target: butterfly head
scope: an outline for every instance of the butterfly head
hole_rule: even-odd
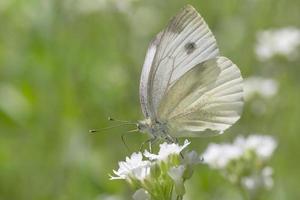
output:
[[[148,119],[144,119],[146,120],[138,121],[137,126],[137,128],[140,132],[149,134],[149,135],[153,137],[164,138],[168,135],[168,128],[167,123],[163,123],[159,121],[155,120]]]
[[[149,133],[151,129],[151,124],[152,124],[150,119],[146,119],[144,120],[138,121],[137,126],[137,128],[140,132],[145,133]]]

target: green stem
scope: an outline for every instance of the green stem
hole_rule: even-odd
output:
[[[239,189],[242,196],[244,200],[259,200],[263,199],[261,197],[261,193],[260,191],[256,191],[253,193],[251,193],[243,187],[241,186],[239,186]]]
[[[178,195],[176,199],[177,200],[182,200],[183,198],[183,196],[182,195]]]
[[[245,188],[240,185],[238,185],[238,187],[242,197],[243,197],[244,200],[252,200],[250,197],[250,195],[247,190],[243,189]]]

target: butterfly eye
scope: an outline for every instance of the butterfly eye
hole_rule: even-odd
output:
[[[137,124],[137,128],[139,131],[143,131],[147,130],[148,126],[144,121],[139,121]]]
[[[141,130],[141,126],[138,122],[137,125],[137,129]]]
[[[145,125],[139,122],[138,124],[137,122],[137,129],[140,130],[144,130],[145,129]]]

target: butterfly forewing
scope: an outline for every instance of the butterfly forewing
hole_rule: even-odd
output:
[[[160,119],[167,122],[171,130],[170,134],[177,137],[184,136],[201,136],[209,134],[214,134],[221,133],[232,125],[239,119],[243,105],[243,96],[242,77],[238,67],[225,57],[218,57],[209,60],[197,65],[182,76],[168,91],[159,107],[158,115]]]
[[[154,117],[153,114],[154,113],[153,109],[150,105],[149,98],[149,92],[148,94],[149,86],[149,81],[150,75],[149,77],[150,72],[157,49],[162,33],[160,33],[156,35],[156,36],[150,43],[148,49],[145,59],[141,75],[140,86],[139,90],[140,94],[140,100],[142,111],[144,115],[147,119],[149,117],[153,118]]]
[[[172,19],[164,30],[154,39],[150,45],[143,68],[142,76],[140,86],[140,94],[142,109],[146,117],[156,118],[159,105],[164,96],[173,84],[184,74],[194,66],[208,59],[216,57],[219,53],[215,39],[213,35],[204,20],[194,8],[188,5],[184,8]]]

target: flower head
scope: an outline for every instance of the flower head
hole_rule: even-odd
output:
[[[141,188],[137,190],[133,195],[133,200],[150,200],[151,198],[148,192],[145,190]]]
[[[168,174],[173,180],[175,185],[176,193],[182,195],[185,193],[184,180],[184,174],[186,170],[186,167],[184,165],[180,165],[177,167],[173,167],[169,170]]]
[[[185,192],[184,182],[192,176],[195,165],[200,164],[200,156],[194,151],[181,153],[190,143],[190,142],[186,140],[183,145],[175,144],[176,143],[171,144],[165,143],[161,144],[158,154],[153,154],[147,151],[144,154],[145,159],[144,161],[142,152],[134,153],[124,161],[119,162],[119,168],[117,171],[113,171],[116,177],[111,177],[111,179],[125,179],[133,186],[138,189],[132,198],[137,200],[156,199],[171,199],[173,195],[183,196]]]
[[[249,176],[244,177],[241,179],[241,183],[243,187],[250,191],[254,191],[259,189],[264,188],[268,190],[272,188],[274,183],[273,180],[272,176],[273,174],[273,169],[270,167],[265,167],[257,174],[253,174]]]
[[[232,144],[210,144],[207,149],[203,154],[204,160],[210,167],[219,169],[226,168],[229,162],[234,160],[238,160],[243,158],[247,152],[252,151],[254,152],[256,157],[260,160],[264,161],[270,159],[273,153],[277,146],[276,140],[269,136],[257,135],[251,135],[246,138],[239,136],[235,140]]]
[[[250,150],[255,151],[256,154],[260,159],[265,160],[269,160],[277,146],[277,144],[276,140],[269,136],[257,135],[251,135],[247,138],[242,137],[238,137],[234,142],[234,145],[244,149],[244,151]]]
[[[152,164],[148,161],[144,161],[143,158],[142,153],[138,152],[140,153],[134,153],[130,156],[132,157],[126,157],[126,161],[123,161],[119,162],[119,168],[116,172],[116,170],[113,170],[114,174],[118,176],[115,177],[111,176],[111,179],[127,179],[134,178],[138,180],[142,180],[148,176],[150,171],[150,164]]]
[[[144,154],[145,156],[151,160],[160,160],[162,161],[167,159],[170,155],[175,154],[179,155],[183,149],[187,147],[190,143],[188,140],[185,140],[184,144],[181,147],[179,144],[173,143],[169,144],[165,142],[166,143],[160,144],[160,149],[157,155],[151,153],[146,150]]]
[[[256,94],[257,94],[264,98],[270,98],[274,96],[278,91],[278,83],[276,80],[270,79],[265,78],[257,76],[253,76],[246,79],[244,81],[245,101],[250,99]]]
[[[233,160],[239,159],[243,154],[243,150],[241,147],[228,144],[220,144],[222,145],[216,144],[210,144],[207,149],[203,154],[204,162],[208,164],[210,167],[220,169],[225,168],[230,161]]]
[[[204,159],[204,162],[208,164],[211,168],[219,170],[224,177],[232,183],[242,187],[252,195],[258,195],[261,190],[265,189],[269,189],[273,186],[272,171],[271,167],[267,166],[267,162],[271,157],[278,143],[271,136],[257,135],[251,135],[246,138],[241,136],[237,137],[232,144],[213,144],[209,145],[207,149],[203,155]]]
[[[273,56],[279,54],[277,55],[282,55],[287,57],[288,58],[293,58],[293,56],[296,52],[296,50],[300,45],[300,30],[296,28],[292,27],[286,27],[286,28],[270,30],[266,30],[258,33],[257,36],[257,43],[256,48],[255,50],[257,55],[260,60],[265,60],[269,59]]]

